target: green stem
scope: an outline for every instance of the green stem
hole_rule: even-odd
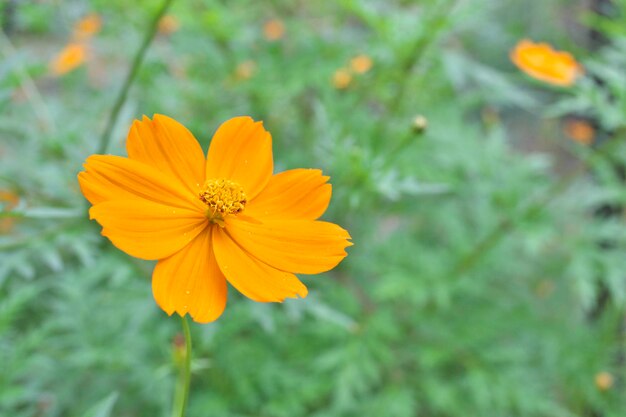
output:
[[[111,139],[112,132],[115,126],[121,110],[127,98],[129,90],[136,77],[144,58],[148,48],[154,38],[157,31],[159,22],[171,5],[174,0],[164,0],[161,6],[153,17],[151,23],[140,47],[135,55],[130,69],[119,92],[110,114],[104,130],[100,138],[97,153],[100,154],[106,152]]]
[[[181,371],[178,385],[176,391],[176,398],[173,416],[176,417],[184,417],[186,411],[189,394],[191,374],[191,366],[192,342],[190,330],[187,317],[182,315],[181,320],[185,341],[185,356],[183,369]]]
[[[431,44],[439,40],[438,35],[444,28],[458,0],[445,0],[443,5],[439,4],[434,7],[433,15],[427,19],[425,24],[427,28],[414,42],[404,60],[400,63],[399,74],[403,81],[398,84],[397,90],[387,108],[388,115],[392,117],[396,114],[400,107],[408,90],[407,85],[410,81],[411,75],[414,69],[420,62]]]
[[[453,266],[450,272],[450,276],[461,276],[467,272],[491,250],[495,247],[500,240],[506,236],[522,221],[529,219],[539,214],[553,201],[564,193],[582,173],[587,172],[587,166],[592,165],[592,160],[597,158],[610,159],[613,152],[613,148],[621,143],[624,138],[619,134],[605,145],[601,146],[590,152],[587,163],[583,165],[569,176],[556,183],[538,198],[533,200],[526,204],[517,218],[509,217],[503,219],[482,239],[465,255],[460,258]]]
[[[397,79],[397,86],[393,96],[386,106],[386,116],[374,128],[371,136],[374,140],[374,149],[377,150],[380,143],[385,143],[378,139],[384,135],[385,129],[390,119],[396,117],[404,102],[406,95],[409,90],[409,84],[412,80],[411,74],[420,63],[427,51],[429,46],[439,41],[439,35],[446,25],[451,15],[459,0],[444,0],[432,7],[432,15],[425,18],[424,21],[425,28],[414,41],[412,45],[408,48],[408,52],[401,58],[393,79],[386,82],[392,82]],[[410,142],[411,137],[402,141],[397,147],[400,150]],[[394,160],[395,156],[395,149],[394,154],[386,156],[385,160],[390,162]]]
[[[19,81],[20,86],[23,91],[35,114],[39,120],[44,131],[50,131],[54,133],[56,128],[54,120],[35,83],[23,66],[18,62],[12,66],[12,68]],[[16,56],[18,52],[6,34],[0,28],[0,51],[4,56],[8,63],[10,58]]]

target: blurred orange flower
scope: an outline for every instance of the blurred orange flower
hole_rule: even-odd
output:
[[[254,60],[247,60],[238,64],[235,70],[235,78],[239,80],[244,80],[248,79],[252,77],[256,71],[257,66]]]
[[[350,66],[352,70],[356,73],[361,74],[365,73],[369,71],[373,65],[372,59],[366,55],[362,54],[356,56],[350,60]]]
[[[152,289],[157,304],[168,314],[191,315],[196,322],[209,322],[218,318],[225,308],[228,282],[250,299],[261,302],[280,302],[287,298],[305,297],[308,289],[293,273],[316,274],[333,269],[346,255],[345,248],[351,245],[349,233],[335,224],[317,220],[325,211],[331,198],[330,179],[317,169],[294,169],[273,175],[272,139],[261,123],[247,117],[237,117],[224,122],[214,135],[206,157],[194,136],[181,123],[162,115],[155,115],[152,120],[144,116],[143,121],[135,121],[129,132],[126,145],[128,158],[109,155],[94,155],[88,158],[78,178],[83,194],[93,205],[88,213],[103,227],[102,232],[118,248],[135,257],[158,261],[152,276]]]
[[[18,205],[19,201],[19,196],[12,192],[7,190],[0,190],[0,207],[2,207],[2,211],[9,211],[13,209]],[[9,217],[5,218],[0,218],[0,235],[5,234],[11,231],[14,225],[14,218]]]
[[[511,52],[510,57],[513,63],[520,69],[530,76],[539,80],[558,86],[569,86],[573,85],[577,77],[584,73],[583,68],[570,53],[561,51],[556,51],[549,45],[545,43],[535,43],[526,39],[519,42]]]
[[[344,68],[341,68],[334,72],[332,79],[332,82],[335,88],[340,89],[345,89],[351,84],[352,80],[352,75],[350,71]]]
[[[85,44],[80,43],[70,43],[53,58],[49,66],[52,73],[57,76],[63,75],[77,68],[85,62],[87,53]]]
[[[595,383],[597,388],[602,391],[606,391],[610,389],[613,385],[614,383],[614,379],[612,375],[608,372],[604,371],[603,372],[599,372],[595,377]]]
[[[159,33],[166,35],[170,35],[178,30],[180,26],[179,20],[175,16],[168,14],[161,18],[158,24],[158,29]]]
[[[97,14],[93,13],[88,15],[76,23],[74,27],[74,40],[86,40],[90,38],[96,34],[101,30],[102,24],[102,18]]]
[[[585,145],[589,145],[593,142],[595,135],[595,130],[593,126],[585,120],[577,119],[570,119],[565,122],[564,129],[565,134],[570,138],[575,141]]]
[[[263,29],[263,33],[266,40],[271,41],[275,41],[280,39],[284,36],[285,30],[284,24],[281,20],[275,19],[271,19],[264,24]]]

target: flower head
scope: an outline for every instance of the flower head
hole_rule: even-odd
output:
[[[347,69],[341,68],[336,70],[332,77],[332,82],[334,87],[341,90],[346,89],[351,83],[353,78],[351,72]]]
[[[612,374],[605,371],[603,371],[596,374],[595,378],[595,383],[597,388],[601,391],[607,391],[612,387],[614,383],[614,379]]]
[[[240,63],[236,66],[234,77],[238,80],[246,80],[251,78],[255,74],[257,67],[256,61],[251,60],[247,60]]]
[[[554,50],[551,46],[545,43],[534,43],[528,40],[521,40],[510,53],[510,58],[515,65],[530,76],[539,80],[558,86],[569,86],[573,85],[577,77],[581,75],[584,71],[582,67],[571,54],[567,52]]]
[[[587,145],[593,143],[595,135],[595,130],[593,126],[588,122],[582,119],[570,119],[565,122],[564,129],[565,134],[570,138],[575,141],[582,144]]]
[[[271,19],[266,22],[263,27],[263,33],[266,40],[271,41],[276,41],[281,39],[284,35],[285,29],[284,25],[282,21],[277,19]]]
[[[350,67],[355,73],[359,74],[363,74],[369,71],[373,67],[373,62],[371,58],[366,55],[362,54],[354,57],[350,60]]]
[[[180,25],[179,20],[174,16],[169,14],[164,16],[159,20],[158,25],[158,32],[164,35],[169,35],[175,32],[179,29]]]
[[[346,256],[345,248],[351,245],[348,232],[334,224],[318,220],[329,204],[331,193],[330,179],[317,169],[295,169],[273,174],[272,140],[262,124],[247,117],[233,118],[221,125],[214,135],[206,157],[193,135],[181,123],[162,115],[155,115],[152,120],[146,117],[132,125],[127,140],[128,158],[108,155],[94,155],[88,158],[78,177],[82,192],[91,203],[90,216],[103,227],[102,232],[118,248],[135,257],[158,261],[152,276],[153,294],[158,305],[167,313],[190,314],[196,322],[209,322],[217,319],[225,308],[227,293],[227,281],[243,294],[255,301],[272,302],[307,295],[307,289],[293,273],[314,274],[330,270]]]
[[[61,51],[56,55],[50,63],[50,71],[57,76],[63,75],[77,68],[85,62],[87,53],[85,44],[79,43],[70,43]]]
[[[102,18],[97,14],[93,13],[86,16],[75,24],[74,29],[74,39],[79,40],[85,40],[90,38],[97,34],[101,30],[102,24]]]

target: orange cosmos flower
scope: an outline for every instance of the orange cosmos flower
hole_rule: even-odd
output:
[[[363,74],[369,71],[373,65],[372,59],[369,56],[361,54],[356,56],[350,60],[350,66],[353,71],[358,74]]]
[[[254,61],[250,60],[246,60],[237,65],[235,72],[235,78],[238,80],[246,80],[252,77],[256,71],[257,65]]]
[[[266,22],[263,27],[263,31],[265,39],[269,41],[275,41],[280,39],[284,36],[285,28],[283,22],[277,19],[273,19]]]
[[[74,39],[81,40],[85,40],[90,38],[96,34],[101,30],[102,24],[102,19],[98,14],[92,13],[82,19],[75,24],[74,29]]]
[[[69,43],[50,63],[50,71],[55,75],[59,76],[67,73],[75,69],[84,63],[86,59],[86,45],[79,43]]]
[[[584,120],[580,119],[571,119],[566,121],[564,126],[564,130],[567,136],[573,140],[582,144],[587,145],[591,144],[593,142],[595,135],[595,130],[593,126],[588,122]]]
[[[596,373],[595,380],[596,386],[599,390],[603,391],[607,391],[608,390],[612,387],[614,383],[614,379],[611,373],[604,371],[597,374]]]
[[[510,53],[510,57],[514,64],[528,75],[539,80],[558,86],[570,86],[574,84],[576,78],[584,72],[583,68],[570,53],[561,51],[556,51],[549,45],[545,43],[534,43],[528,40],[521,40]]]
[[[155,115],[152,120],[146,117],[132,125],[127,140],[128,158],[108,155],[94,155],[88,158],[78,178],[83,195],[94,205],[88,213],[103,227],[102,233],[118,248],[135,257],[158,261],[152,276],[153,294],[158,305],[167,313],[190,314],[195,321],[205,323],[217,319],[225,308],[228,282],[250,299],[262,302],[282,302],[285,298],[306,297],[307,289],[293,273],[315,274],[330,270],[346,256],[345,248],[351,245],[349,233],[335,224],[317,220],[327,208],[331,195],[331,187],[326,176],[316,169],[294,169],[273,175],[272,140],[262,124],[247,117],[233,118],[221,125],[214,135],[206,158],[197,140],[183,125],[164,115]]]
[[[336,89],[345,89],[351,84],[352,80],[352,75],[350,71],[344,68],[339,68],[341,69],[336,70],[333,75],[332,80],[333,84]]]
[[[168,14],[160,19],[158,25],[158,29],[159,33],[166,35],[170,35],[178,30],[180,26],[178,19],[174,16]]]

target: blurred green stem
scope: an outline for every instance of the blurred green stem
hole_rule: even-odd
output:
[[[387,105],[386,115],[375,127],[371,137],[374,139],[374,148],[377,149],[383,141],[378,140],[384,135],[385,128],[389,123],[389,121],[397,115],[405,99],[406,92],[410,90],[408,86],[412,79],[412,74],[424,56],[430,45],[439,40],[438,34],[445,28],[449,21],[450,17],[460,0],[443,0],[432,8],[432,15],[425,17],[424,29],[418,35],[402,59],[400,60],[396,74],[397,86],[393,96]],[[394,160],[398,152],[411,143],[412,135],[408,136],[400,140],[391,155],[387,155],[385,159],[390,162]]]
[[[184,363],[181,370],[175,397],[173,417],[184,417],[186,410],[190,387],[191,371],[192,340],[188,321],[186,316],[182,316],[181,319],[185,342],[185,350]]]
[[[430,45],[439,39],[438,34],[444,29],[450,18],[452,12],[459,0],[445,0],[433,8],[433,15],[426,19],[425,28],[416,39],[406,55],[404,60],[400,62],[399,73],[402,80],[398,85],[397,90],[392,99],[388,107],[388,113],[391,117],[398,111],[408,89],[406,85],[410,82],[410,75],[421,60]]]
[[[121,109],[127,98],[129,90],[137,75],[149,46],[154,38],[157,31],[159,22],[165,14],[173,2],[173,0],[164,0],[161,6],[153,17],[149,27],[145,35],[142,43],[135,55],[130,69],[119,92],[111,111],[105,128],[100,138],[97,153],[100,154],[106,152],[110,142],[112,133],[120,113]]]
[[[453,266],[450,273],[451,276],[461,276],[467,272],[505,237],[516,227],[519,222],[529,219],[539,214],[553,201],[565,192],[580,175],[588,171],[588,167],[592,164],[592,159],[610,159],[616,146],[622,144],[626,132],[619,132],[604,145],[592,150],[588,154],[588,161],[570,175],[562,179],[551,187],[539,197],[527,203],[518,216],[504,218],[482,239],[465,255],[460,258]]]
[[[15,74],[23,91],[35,114],[39,120],[44,131],[51,131],[54,133],[56,126],[48,108],[43,99],[35,83],[29,75],[27,71],[23,68],[19,61],[15,61],[11,67]],[[18,54],[15,48],[4,31],[0,30],[0,50],[6,61],[10,63],[10,59]]]

